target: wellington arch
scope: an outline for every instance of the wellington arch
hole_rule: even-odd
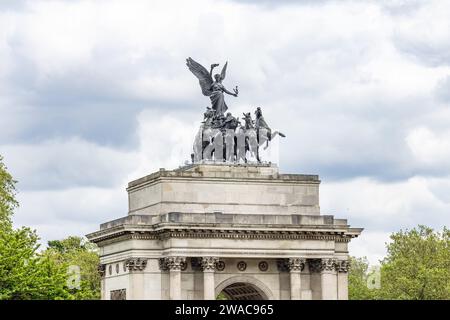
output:
[[[359,235],[363,229],[349,227],[347,220],[321,214],[319,208],[319,179],[316,175],[280,174],[276,166],[267,164],[240,165],[226,164],[196,164],[173,170],[162,170],[128,183],[129,214],[125,217],[102,224],[99,231],[89,234],[88,238],[100,247],[102,283],[102,299],[214,299],[225,290],[223,296],[228,299],[348,299],[348,244],[351,239]]]
[[[362,232],[362,228],[352,228],[345,219],[320,213],[319,196],[320,181],[318,175],[281,173],[277,165],[261,158],[262,151],[269,147],[275,137],[286,138],[285,134],[269,127],[261,107],[256,107],[254,120],[250,111],[245,114],[242,122],[231,114],[225,101],[225,94],[237,97],[239,92],[237,85],[231,93],[222,82],[225,78],[228,64],[224,65],[220,74],[213,75],[213,69],[219,64],[212,64],[210,71],[191,58],[187,58],[187,65],[200,84],[202,93],[211,99],[211,107],[207,107],[193,145],[190,163],[171,171],[163,169],[128,183],[128,215],[100,225],[100,230],[87,235],[88,239],[100,247],[101,299],[180,299],[293,300],[348,299],[348,243]]]

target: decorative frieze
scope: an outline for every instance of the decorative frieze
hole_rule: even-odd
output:
[[[131,259],[127,259],[124,263],[124,267],[130,271],[142,271],[146,268],[147,264],[147,259],[145,258],[129,258]]]
[[[303,271],[303,270],[305,266],[306,260],[302,258],[289,258],[287,262],[288,264],[288,269],[291,271]]]
[[[201,260],[201,267],[203,271],[214,271],[216,267],[216,263],[220,260],[216,257],[202,257]]]
[[[130,239],[143,240],[164,240],[172,238],[211,238],[232,239],[247,240],[245,239],[258,240],[325,240],[348,243],[353,238],[357,236],[353,234],[346,234],[342,232],[332,231],[314,231],[298,230],[286,232],[279,230],[228,230],[227,232],[217,229],[198,229],[192,228],[186,229],[182,227],[174,229],[146,230],[138,233],[132,233],[128,231],[115,232],[106,233],[94,241],[105,245]]]

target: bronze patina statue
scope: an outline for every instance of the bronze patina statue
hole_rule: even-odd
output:
[[[212,76],[213,69],[220,64],[212,64],[209,72],[200,64],[191,58],[190,57],[186,59],[188,68],[199,80],[200,85],[202,92],[205,96],[209,96],[211,100],[212,109],[216,111],[216,117],[223,117],[228,108],[225,102],[224,97],[224,93],[238,97],[238,88],[237,86],[233,89],[234,93],[227,90],[221,82],[225,79],[227,67],[227,63],[226,62],[220,74],[215,74],[214,76],[215,82]]]
[[[256,162],[261,162],[259,150],[261,146],[265,145],[264,150],[268,147],[271,140],[277,135],[285,138],[285,135],[277,131],[273,132],[263,117],[261,108],[259,106],[255,112],[255,120],[252,119],[250,112],[244,113],[243,124],[229,112],[225,113],[228,109],[224,99],[224,93],[238,97],[238,87],[236,86],[232,92],[228,91],[222,83],[226,76],[227,64],[226,62],[220,74],[215,74],[213,79],[213,70],[219,64],[212,64],[209,71],[190,57],[186,59],[189,70],[198,78],[202,93],[206,96],[210,97],[211,103],[211,107],[207,107],[202,124],[195,138],[193,149],[192,160],[195,163],[206,161],[235,162],[248,161],[249,157],[256,157]]]

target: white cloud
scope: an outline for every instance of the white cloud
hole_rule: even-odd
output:
[[[390,242],[390,232],[380,232],[365,230],[361,236],[357,238],[352,240],[349,245],[349,251],[352,256],[359,257],[367,257],[371,266],[379,265],[381,260],[386,256],[386,244]]]
[[[25,225],[37,230],[38,234],[41,238],[41,242],[44,246],[48,240],[61,239],[71,235],[83,236],[88,233],[95,231],[101,223],[119,218],[127,214],[127,196],[125,190],[126,183],[114,188],[97,188],[93,187],[75,188],[59,190],[28,191],[19,193],[18,199],[21,205],[14,216],[14,223],[18,226]]]
[[[412,153],[418,161],[428,165],[440,167],[449,165],[450,153],[450,130],[442,133],[438,134],[425,127],[420,127],[412,130],[405,139]]]

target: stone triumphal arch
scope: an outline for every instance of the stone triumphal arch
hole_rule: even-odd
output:
[[[319,179],[317,175],[282,174],[274,164],[217,164],[193,164],[174,170],[162,170],[128,183],[129,210],[127,216],[102,224],[99,231],[89,234],[88,238],[100,247],[102,284],[102,299],[217,299],[259,300],[286,299],[348,299],[348,242],[359,235],[363,229],[349,227],[347,220],[328,215],[321,214],[319,204]]]

